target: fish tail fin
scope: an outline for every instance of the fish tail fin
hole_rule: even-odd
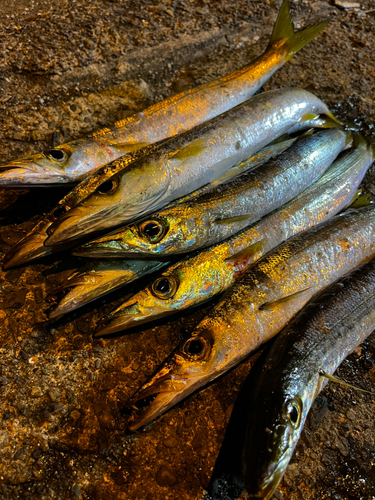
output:
[[[294,27],[291,19],[288,0],[283,0],[271,37],[268,48],[274,45],[282,43],[285,45],[286,53],[286,60],[290,59],[301,49],[319,34],[322,32],[327,25],[329,21],[319,23],[308,27],[297,32],[294,32]]]

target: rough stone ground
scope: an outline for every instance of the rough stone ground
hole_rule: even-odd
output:
[[[226,430],[234,402],[255,358],[249,359],[214,384],[185,401],[143,431],[130,435],[125,434],[126,417],[119,413],[124,401],[147,379],[179,341],[202,317],[206,309],[186,313],[141,331],[108,341],[93,341],[91,335],[98,318],[111,307],[104,301],[52,326],[45,315],[44,297],[80,263],[64,254],[0,274],[1,300],[0,347],[0,499],[76,499],[187,500],[204,498]],[[266,47],[279,2],[259,0],[165,0],[162,4],[154,0],[61,0],[53,2],[39,0],[1,0],[0,13],[0,163],[45,148],[57,141],[63,142],[113,122],[169,95],[225,74],[246,64]],[[289,500],[367,500],[375,498],[375,400],[370,396],[331,384],[316,401],[292,462],[274,498]],[[359,0],[360,9],[341,10],[327,1],[294,0],[291,7],[297,27],[329,17],[332,21],[326,31],[273,77],[266,88],[290,85],[306,87],[328,103],[334,111],[371,136],[374,122],[375,70],[373,51],[375,43],[375,12],[372,0]],[[62,195],[64,190],[0,191],[0,253],[5,253]],[[373,334],[338,370],[338,375],[349,382],[369,390],[375,386],[375,338]],[[235,498],[224,481],[215,498]],[[374,169],[366,177],[365,186],[375,195]],[[236,457],[224,457],[230,465]]]

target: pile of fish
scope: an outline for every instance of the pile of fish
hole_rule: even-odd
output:
[[[269,339],[279,334],[270,352],[258,382],[245,444],[243,469],[249,494],[257,498],[270,498],[286,468],[313,400],[341,362],[375,327],[374,289],[375,257],[375,209],[364,196],[359,198],[359,186],[374,157],[374,149],[363,137],[348,133],[319,98],[302,89],[282,89],[256,93],[271,75],[325,28],[325,22],[294,32],[287,1],[283,2],[266,52],[248,66],[225,77],[166,100],[93,135],[0,167],[0,186],[7,187],[78,183],[40,223],[5,256],[5,269],[72,247],[73,254],[96,259],[69,277],[46,300],[51,303],[50,319],[59,317],[141,277],[159,270],[163,272],[101,321],[95,336],[106,336],[202,303],[225,291],[211,311],[149,381],[136,392],[127,405],[131,410],[129,428],[133,431],[155,419],[190,394],[229,370]],[[369,263],[346,278],[347,274],[370,259]],[[336,343],[341,343],[341,358],[337,357]]]

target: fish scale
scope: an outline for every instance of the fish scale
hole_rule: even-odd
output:
[[[256,497],[266,500],[271,497],[287,467],[302,430],[313,401],[330,380],[321,374],[332,375],[340,364],[375,328],[375,259],[371,261],[339,280],[307,305],[282,331],[274,343],[264,362],[263,367],[258,376],[251,401],[250,412],[243,457],[243,468],[248,492]]]
[[[136,406],[139,401],[143,407],[133,411],[129,428],[134,430],[147,423],[199,388],[205,385],[235,366],[249,354],[280,331],[297,312],[316,294],[345,274],[375,255],[375,207],[371,206],[336,217],[330,221],[293,238],[253,265],[224,295],[218,304],[196,327],[189,338],[173,353],[160,370],[130,398],[129,406]],[[341,245],[344,238],[349,245]],[[284,290],[287,282],[288,295]]]
[[[373,159],[373,150],[364,139],[358,136],[354,140],[354,147],[352,151],[335,162],[323,176],[299,196],[253,226],[224,242],[197,254],[187,257],[182,261],[173,265],[152,281],[147,287],[125,302],[103,319],[96,333],[97,336],[107,335],[172,313],[178,310],[194,306],[222,292],[232,284],[246,268],[266,253],[292,236],[329,219],[351,203],[357,192],[358,187]],[[156,288],[162,279],[167,293],[157,293]],[[71,298],[76,295],[72,291]],[[62,309],[66,303],[61,303]]]
[[[38,154],[0,166],[0,185],[9,187],[42,186],[65,183],[75,183],[80,181],[89,173],[127,153],[132,152],[147,145],[184,132],[217,116],[252,97],[263,84],[300,49],[308,43],[324,29],[327,22],[308,27],[294,34],[287,0],[283,0],[271,37],[270,42],[265,52],[251,64],[226,76],[168,98],[130,117],[115,123],[113,127],[99,130],[86,139],[79,139]]]
[[[49,237],[45,242],[45,246],[52,246],[100,231],[108,231],[159,209],[166,204],[219,178],[233,166],[251,156],[257,151],[288,131],[296,123],[310,119],[311,115],[330,114],[325,104],[312,94],[302,89],[285,89],[266,92],[214,119],[194,129],[168,141],[154,152],[132,163],[123,171],[117,173],[110,178],[112,187],[104,192],[98,189],[76,206],[54,222],[49,229]],[[197,142],[205,145],[197,152]],[[273,112],[269,111],[269,102],[273,104]],[[241,140],[241,148],[235,145]]]

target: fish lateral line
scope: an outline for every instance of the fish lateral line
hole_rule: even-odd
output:
[[[363,389],[353,385],[349,384],[342,380],[337,377],[330,375],[323,371],[321,371],[319,375],[322,377],[326,378],[331,381],[338,384],[345,386],[345,387],[354,389],[361,392],[369,394],[373,396],[374,396],[374,393]]]
[[[309,287],[304,289],[297,292],[295,292],[287,296],[273,301],[267,302],[259,306],[259,310],[262,310],[273,311],[275,307],[282,304],[290,301],[298,297],[311,288],[312,287]]]

